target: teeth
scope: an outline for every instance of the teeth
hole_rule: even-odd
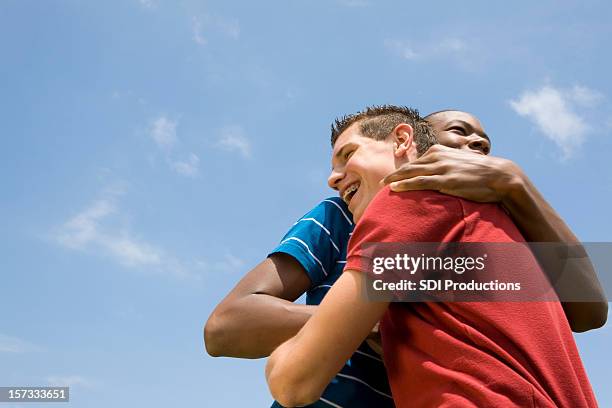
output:
[[[343,200],[348,203],[349,201],[349,197],[352,193],[356,192],[359,187],[359,183],[355,183],[347,188],[344,193]]]

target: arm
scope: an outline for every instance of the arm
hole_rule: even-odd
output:
[[[266,378],[273,397],[284,406],[302,406],[316,401],[334,376],[342,367],[386,311],[388,303],[372,303],[367,301],[362,294],[364,289],[365,281],[359,272],[349,270],[344,272],[328,293],[315,314],[304,326],[297,335],[281,345],[271,354],[266,367]]]
[[[301,305],[292,303],[310,287],[310,280],[301,264],[291,256],[280,252],[272,255],[250,271],[222,301],[215,309],[205,325],[204,334],[206,350],[212,356],[224,356],[248,358],[259,358],[267,356],[280,344],[296,334],[314,312],[316,306]]]
[[[532,242],[561,242],[580,246],[579,240],[555,211],[546,201],[527,177],[523,175],[517,166],[517,172],[523,176],[518,178],[518,184],[510,190],[502,201],[503,205],[510,213],[513,219],[528,240]],[[602,327],[607,319],[608,305],[606,296],[589,259],[586,255],[584,258],[576,259],[577,263],[569,265],[571,276],[571,285],[563,285],[555,286],[559,299],[572,299],[577,297],[572,294],[584,294],[587,299],[597,299],[597,302],[574,302],[562,301],[562,307],[573,331],[581,332],[596,328]],[[545,256],[538,256],[538,260],[542,263],[544,271],[550,275],[556,271],[552,269],[556,263],[556,258],[547,261]]]
[[[514,221],[529,242],[560,242],[572,244],[580,244],[577,238],[517,165],[508,160],[473,153],[436,145],[417,160],[404,166],[384,179],[385,184],[391,183],[391,189],[395,191],[420,190],[436,190],[443,193],[481,202],[500,202],[509,212]],[[596,274],[587,257],[575,271],[572,280],[575,286],[565,289],[589,294],[588,298],[598,300],[593,302],[562,302],[563,309],[573,331],[584,331],[602,326],[607,318],[607,300]],[[573,298],[569,293],[558,293],[560,298]],[[548,273],[552,270],[544,265],[543,269]]]

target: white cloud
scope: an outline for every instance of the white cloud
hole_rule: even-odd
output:
[[[176,130],[178,122],[170,120],[165,116],[160,116],[151,123],[150,135],[160,149],[165,152],[166,160],[171,169],[184,176],[193,177],[198,176],[200,159],[196,154],[190,153],[186,160],[178,160],[171,158],[170,150],[179,142]]]
[[[0,352],[13,353],[17,353],[38,352],[43,350],[41,348],[33,344],[18,338],[0,334]]]
[[[585,87],[577,86],[568,90],[560,89],[547,85],[539,89],[525,91],[518,99],[510,101],[510,105],[515,112],[533,122],[540,131],[548,138],[555,142],[562,152],[564,158],[571,157],[575,149],[579,148],[590,131],[590,127],[584,117],[576,111],[579,106],[591,106],[603,98],[601,94]]]
[[[54,387],[73,387],[78,386],[85,387],[89,388],[93,386],[93,382],[81,376],[72,375],[70,376],[51,376],[46,378],[47,385]]]
[[[403,59],[416,62],[438,61],[443,60],[447,63],[457,65],[462,68],[469,71],[477,70],[482,64],[483,57],[481,52],[476,48],[476,45],[461,38],[455,37],[445,37],[433,42],[425,43],[406,40],[390,39],[384,40],[384,47],[397,56]]]
[[[204,37],[202,31],[202,23],[201,19],[197,17],[193,17],[192,22],[192,32],[193,36],[192,37],[195,42],[200,45],[206,45],[208,41]]]
[[[176,132],[177,122],[173,121],[162,115],[153,121],[150,130],[150,135],[157,145],[161,148],[171,148],[176,144],[177,140]]]
[[[99,235],[98,242],[102,247],[108,250],[113,257],[125,266],[161,266],[163,254],[160,250],[145,242],[138,241],[123,232],[121,235]]]
[[[200,161],[199,157],[195,154],[191,153],[187,159],[183,161],[177,160],[170,163],[171,167],[178,173],[185,176],[192,177],[196,177],[199,173],[199,165]]]
[[[96,201],[86,209],[69,220],[62,226],[56,237],[58,243],[72,249],[82,249],[87,245],[98,240],[100,236],[98,225],[100,220],[116,211],[114,200],[108,198],[104,198]]]
[[[110,228],[109,217],[119,213],[117,198],[122,193],[115,190],[108,190],[104,192],[103,197],[96,200],[86,208],[72,217],[53,232],[51,237],[54,242],[68,249],[90,252],[104,256],[126,267],[148,267],[164,272],[184,274],[177,266],[181,264],[167,255],[163,250],[140,239],[135,238],[131,233],[124,228]]]
[[[394,39],[388,39],[384,40],[384,46],[399,57],[409,60],[419,60],[423,61],[438,58],[446,58],[451,54],[463,54],[470,51],[470,46],[465,40],[454,37],[442,38],[437,42],[415,47],[411,41],[405,41]]]
[[[461,39],[457,38],[444,38],[438,45],[433,47],[433,50],[441,53],[452,52],[462,52],[467,51],[469,47],[465,41]]]
[[[240,126],[235,125],[226,127],[221,130],[221,136],[216,145],[221,149],[232,152],[237,152],[247,159],[251,156],[251,146],[249,141],[246,137],[243,128]]]
[[[589,107],[593,106],[600,102],[604,99],[601,93],[583,86],[575,85],[569,92],[572,99],[578,104],[582,106]]]
[[[195,265],[201,270],[206,273],[242,273],[246,265],[246,262],[240,258],[237,257],[228,252],[224,256],[221,260],[214,262],[210,262],[202,260],[198,260]]]
[[[118,203],[119,197],[124,194],[124,189],[115,188],[105,190],[97,200],[62,224],[49,235],[51,241],[69,250],[73,250],[104,257],[127,268],[136,268],[153,273],[163,274],[193,281],[201,281],[205,272],[215,272],[242,271],[246,265],[243,260],[229,253],[212,261],[196,260],[182,261],[169,252],[142,239],[135,238],[134,234],[119,222],[124,217]],[[9,337],[0,335],[0,351],[7,351],[34,350],[36,347]]]
[[[419,56],[410,44],[407,42],[396,40],[387,39],[384,42],[385,47],[395,54],[404,59],[409,60],[413,60],[418,59]]]
[[[228,18],[217,15],[205,14],[205,15],[193,17],[191,25],[192,29],[192,38],[197,44],[202,45],[208,44],[208,37],[205,32],[209,33],[214,32],[221,34],[232,39],[237,39],[240,37],[241,29],[238,19]]]

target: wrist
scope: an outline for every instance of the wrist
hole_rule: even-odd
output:
[[[521,202],[527,189],[529,183],[527,178],[520,167],[510,160],[505,159],[501,159],[498,165],[501,172],[501,174],[494,182],[493,188],[497,191],[501,199],[501,203],[505,205],[511,205]]]

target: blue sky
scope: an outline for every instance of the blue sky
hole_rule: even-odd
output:
[[[516,2],[506,8],[487,1],[410,3],[366,0],[249,2],[138,0],[108,2],[4,0],[0,5],[0,132],[4,154],[0,167],[1,260],[0,385],[72,385],[72,406],[266,406],[270,400],[263,376],[264,360],[213,359],[203,353],[201,327],[214,306],[248,269],[263,259],[292,223],[321,199],[333,194],[325,185],[329,166],[329,124],[335,117],[376,103],[414,105],[424,113],[451,107],[469,111],[479,116],[493,142],[493,154],[517,161],[583,241],[610,241],[609,203],[612,198],[612,173],[609,169],[612,127],[612,59],[609,54],[611,6],[605,1]],[[609,388],[612,330],[608,327],[575,337],[601,407],[612,405],[612,393]]]

